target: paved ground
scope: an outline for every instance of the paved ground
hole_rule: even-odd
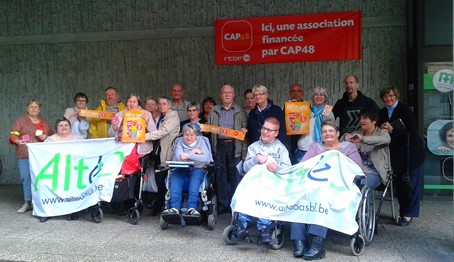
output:
[[[214,231],[207,230],[206,226],[190,226],[186,227],[172,226],[164,231],[159,228],[159,217],[152,217],[146,209],[138,225],[128,225],[126,217],[118,216],[106,213],[101,224],[92,223],[87,215],[82,217],[77,221],[68,221],[64,218],[54,218],[45,223],[41,223],[29,213],[17,215],[16,211],[22,203],[20,186],[0,185],[0,216],[2,223],[0,230],[0,260],[5,261],[164,261],[297,261],[292,255],[292,245],[289,240],[280,251],[253,244],[239,244],[235,246],[227,246],[222,239],[222,231],[230,222],[229,215],[221,215]],[[454,222],[452,198],[440,198],[430,199],[426,198],[422,204],[422,216],[407,227],[401,227],[394,225],[391,219],[389,202],[385,203],[378,234],[371,245],[367,246],[363,254],[357,257],[353,256],[349,247],[350,237],[331,233],[327,241],[327,258],[323,261],[454,261],[454,242],[453,238]]]

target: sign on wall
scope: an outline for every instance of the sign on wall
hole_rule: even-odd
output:
[[[361,60],[361,11],[348,12],[302,15],[231,19],[221,19],[215,21],[215,41],[216,65],[274,63],[318,61],[351,60]]]

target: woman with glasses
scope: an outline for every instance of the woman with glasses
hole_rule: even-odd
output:
[[[187,112],[189,119],[185,120],[180,122],[180,132],[181,132],[184,125],[190,123],[194,123],[199,124],[201,120],[200,116],[199,118],[200,112],[200,108],[198,103],[196,102],[191,102],[187,107]]]
[[[396,176],[396,181],[398,201],[400,206],[400,216],[398,222],[399,226],[408,226],[414,217],[418,217],[419,213],[420,201],[423,183],[423,164],[425,157],[423,142],[418,133],[415,117],[409,107],[399,101],[400,94],[397,88],[389,86],[380,91],[380,97],[385,105],[379,112],[378,126],[383,129],[387,130],[391,137],[390,149],[391,165]]]
[[[79,135],[86,139],[88,135],[89,123],[89,119],[85,117],[79,116],[80,111],[83,109],[87,109],[88,99],[87,95],[81,92],[79,92],[74,96],[74,100],[75,106],[65,110],[64,117],[69,120],[70,125],[71,124],[72,128],[71,130],[73,134]]]
[[[206,171],[202,168],[213,160],[210,147],[206,138],[200,136],[200,125],[193,123],[189,123],[183,126],[183,138],[177,138],[175,141],[173,161],[194,161],[194,168],[175,168],[170,175],[170,208],[163,211],[162,215],[165,220],[174,221],[178,221],[182,202],[182,194],[185,177],[189,178],[187,209],[187,215],[192,216],[196,218],[200,218],[200,214],[197,209],[199,198],[199,189],[206,173]]]
[[[285,126],[284,114],[282,110],[279,106],[273,104],[272,100],[268,99],[268,90],[266,86],[261,85],[257,85],[253,87],[252,92],[254,96],[256,102],[256,106],[249,114],[247,125],[247,135],[249,139],[249,144],[259,140],[261,133],[261,128],[263,127],[265,119],[269,117],[274,117],[278,119],[279,123],[282,123],[279,129],[279,133],[277,138],[285,145],[287,145],[286,129]]]

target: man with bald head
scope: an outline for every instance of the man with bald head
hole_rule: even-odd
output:
[[[171,90],[171,95],[172,99],[171,104],[171,109],[177,111],[180,121],[184,121],[189,119],[189,117],[187,113],[187,106],[191,103],[188,101],[184,100],[184,89],[183,85],[179,83],[176,83],[172,85]]]
[[[337,101],[332,110],[335,117],[340,119],[339,129],[341,135],[345,133],[350,133],[359,129],[360,126],[359,119],[360,121],[359,114],[362,109],[368,109],[377,112],[379,111],[379,108],[375,101],[368,97],[363,94],[362,92],[358,91],[359,85],[357,76],[353,75],[347,75],[344,79],[344,83],[345,91],[342,98]]]
[[[211,134],[211,142],[216,168],[215,181],[219,206],[218,214],[230,212],[229,208],[231,199],[241,178],[237,173],[236,166],[241,160],[245,158],[247,151],[246,142],[221,135]],[[221,103],[213,107],[209,114],[207,123],[213,125],[237,130],[247,132],[246,128],[247,124],[247,115],[243,108],[234,102],[235,94],[234,88],[230,85],[225,85],[221,88],[220,95]]]

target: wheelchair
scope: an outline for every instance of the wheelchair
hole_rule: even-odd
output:
[[[200,217],[196,218],[188,214],[186,206],[188,198],[188,191],[189,177],[185,178],[183,189],[182,206],[178,218],[167,218],[161,214],[160,219],[160,227],[163,231],[168,228],[170,224],[176,224],[184,227],[187,225],[198,225],[205,221],[209,230],[213,230],[217,221],[217,197],[212,185],[214,180],[214,165],[212,164],[204,165],[205,175],[199,188],[199,198],[197,210],[200,212]],[[167,191],[165,195],[165,199],[164,210],[170,208],[170,199],[171,195],[170,188],[170,179],[171,173],[174,168],[190,168],[194,166],[194,162],[178,161],[166,161],[164,169],[156,171],[161,172],[167,171],[167,176],[165,180],[165,184]]]
[[[238,231],[238,227],[243,227],[238,220],[238,213],[235,212],[233,216],[232,223],[224,229],[223,234],[223,238],[224,242],[228,245],[235,245],[240,242],[253,243],[259,244],[261,241],[261,233],[257,228],[256,224],[258,219],[254,218],[252,222],[247,225],[249,226],[245,229],[246,231],[246,235],[244,239],[238,239],[235,233]],[[269,245],[272,249],[277,250],[282,248],[284,244],[285,223],[277,221],[273,221],[271,225],[268,228],[270,235],[271,240]]]
[[[388,190],[391,192],[391,206],[393,219],[396,219],[394,209],[393,183],[392,183],[394,176],[392,169],[388,170],[388,178],[387,183],[378,187],[378,191],[384,191],[378,198],[379,202],[377,209],[375,206],[376,195],[375,190],[363,185],[361,189],[361,195],[362,195],[359,207],[356,215],[356,219],[359,228],[358,232],[353,235],[350,244],[353,255],[358,256],[362,254],[366,246],[372,243],[375,234],[377,234],[377,223],[379,220],[379,215]]]

